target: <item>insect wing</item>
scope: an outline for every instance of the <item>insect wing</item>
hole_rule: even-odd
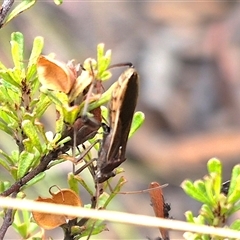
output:
[[[115,89],[113,90],[112,97],[110,104],[110,128],[111,130],[107,138],[111,138],[109,145],[108,151],[106,157],[107,161],[100,170],[105,173],[113,170],[121,164],[125,159],[125,153],[127,142],[128,137],[137,101],[138,93],[138,74],[134,68],[129,68],[119,77],[118,82]]]

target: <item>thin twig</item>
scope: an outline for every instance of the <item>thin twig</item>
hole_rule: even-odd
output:
[[[23,186],[32,179],[40,173],[46,170],[48,165],[50,162],[58,157],[59,149],[52,152],[51,152],[43,158],[40,164],[34,169],[27,174],[22,178],[17,181],[9,188],[0,194],[0,196],[8,196],[14,192],[19,192],[19,191],[21,188]]]
[[[8,228],[12,225],[13,219],[13,209],[8,209],[5,215],[3,223],[0,229],[0,239],[4,239],[4,237],[6,233]],[[16,198],[17,194],[17,192],[15,192],[12,194],[12,198]]]
[[[0,28],[2,28],[4,19],[5,19],[12,6],[14,2],[14,0],[4,0],[2,5],[0,9]]]

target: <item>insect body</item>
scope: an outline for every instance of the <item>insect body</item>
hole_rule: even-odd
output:
[[[138,83],[139,79],[138,75],[136,71],[133,67],[131,67],[121,74],[112,93],[109,109],[109,127],[103,125],[104,132],[103,137],[103,141],[99,153],[97,163],[96,182],[101,183],[107,180],[115,175],[113,170],[126,160],[125,155],[126,147],[129,133],[137,101],[138,93]]]

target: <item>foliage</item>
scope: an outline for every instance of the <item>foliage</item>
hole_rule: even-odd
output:
[[[98,44],[97,55],[97,60],[91,59],[85,60],[81,71],[79,63],[75,65],[71,60],[67,65],[49,56],[40,56],[43,46],[43,38],[35,37],[31,54],[27,62],[24,53],[24,37],[20,32],[12,33],[11,39],[12,55],[14,67],[9,69],[0,62],[0,76],[1,80],[0,91],[1,102],[0,107],[0,129],[11,137],[15,141],[16,147],[10,154],[1,150],[0,165],[5,168],[11,177],[12,181],[1,181],[1,195],[21,198],[25,198],[25,189],[33,187],[36,183],[44,178],[47,170],[56,166],[69,159],[76,163],[76,159],[87,162],[92,159],[90,151],[86,154],[75,151],[74,146],[85,144],[89,139],[92,143],[101,140],[102,134],[96,134],[101,122],[102,114],[107,119],[107,110],[102,106],[110,100],[113,87],[102,93],[100,83],[109,79],[111,75],[108,69],[110,65],[111,51],[105,53],[103,44]],[[79,196],[79,185],[85,188],[90,195],[93,203],[88,203],[83,207],[106,208],[109,203],[117,194],[126,180],[121,178],[110,195],[105,192],[98,199],[94,199],[97,195],[79,174],[71,172],[66,179],[69,185],[69,191],[60,189],[58,195],[53,195],[53,199],[41,199],[37,201],[63,203],[59,200],[55,200],[54,196],[65,198],[65,194],[72,190]],[[105,225],[102,220],[95,221],[86,219],[71,219],[67,221],[65,217],[55,221],[54,216],[52,221],[57,223],[37,223],[46,228],[52,228],[60,225],[65,232],[65,236],[72,235],[77,239],[90,234],[97,234],[106,229]],[[13,228],[24,238],[33,238],[38,228],[37,237],[43,233],[29,216],[29,211],[16,211],[14,215]],[[56,111],[55,132],[45,132],[45,126],[41,120],[49,106],[55,106]],[[131,136],[143,122],[144,114],[137,112],[132,123]],[[90,128],[82,122],[78,123],[83,115],[94,122],[100,121],[96,128]],[[89,162],[89,171],[94,175],[93,163]],[[5,210],[0,214],[5,220],[9,212]],[[73,206],[77,203],[70,202],[65,203]],[[103,190],[104,192],[108,185],[104,183]],[[99,152],[99,145],[94,146]],[[73,140],[75,132],[77,139]],[[39,218],[35,213],[35,220]],[[86,131],[81,131],[84,126]],[[115,171],[119,173],[123,171]]]
[[[9,196],[20,199],[27,198],[25,191],[44,179],[49,169],[61,164],[67,160],[77,163],[82,161],[83,165],[80,169],[69,172],[66,180],[70,189],[61,189],[53,183],[48,187],[52,198],[39,197],[36,201],[70,205],[79,207],[105,209],[127,181],[121,176],[112,192],[107,193],[108,184],[103,184],[103,193],[99,195],[98,185],[94,190],[80,174],[86,166],[93,177],[93,183],[95,184],[94,168],[90,148],[100,151],[100,145],[94,143],[103,141],[104,134],[95,134],[105,132],[99,125],[94,123],[100,123],[108,118],[108,109],[104,106],[111,98],[111,94],[115,86],[114,84],[103,93],[101,83],[108,80],[112,77],[109,68],[111,61],[111,51],[104,51],[104,44],[98,44],[96,59],[86,59],[82,66],[71,61],[66,64],[55,59],[52,55],[46,56],[40,56],[45,42],[42,37],[35,37],[30,57],[26,57],[24,53],[24,36],[19,32],[14,32],[11,37],[11,51],[14,67],[8,68],[0,61],[0,130],[11,137],[15,145],[10,153],[0,150],[0,164],[7,172],[12,180],[6,181],[1,179],[0,184],[1,196]],[[228,228],[240,231],[240,221],[236,220],[228,226],[226,221],[240,209],[240,164],[233,168],[231,180],[222,184],[222,165],[218,159],[212,159],[207,163],[208,175],[201,180],[194,181],[186,180],[182,183],[182,187],[186,194],[203,204],[197,217],[190,211],[186,212],[187,222],[202,226],[206,225],[217,227]],[[32,213],[26,210],[19,210],[3,209],[0,213],[3,223],[0,229],[0,236],[2,240],[10,224],[22,239],[41,239],[45,236],[41,228],[49,229],[61,226],[66,239],[79,239],[83,237],[98,234],[106,229],[106,225],[103,220],[80,218],[60,215]],[[34,5],[37,0],[23,0],[7,15],[12,5],[2,7],[0,14],[0,28],[20,14]],[[47,132],[42,120],[48,109],[54,105],[56,112],[55,131]],[[225,239],[214,235],[190,232],[184,234],[185,239]],[[144,114],[138,111],[134,116],[129,137],[141,126],[144,120]],[[89,194],[91,202],[86,204],[82,203],[79,193],[79,187],[84,187]],[[85,151],[75,148],[86,144],[91,146]],[[87,125],[83,117],[90,119],[93,126]],[[122,168],[116,169],[116,174],[122,173]],[[62,0],[55,0],[55,4],[61,4]],[[59,191],[53,192],[52,187],[56,187]],[[160,232],[166,230],[161,227]],[[14,1],[3,1],[9,3]]]
[[[1,8],[0,15],[0,28],[2,27],[11,21],[15,18],[20,14],[25,11],[34,6],[37,1],[35,0],[23,0],[20,2],[18,4],[8,15],[8,13],[10,10],[14,2],[14,0],[4,0]],[[54,0],[54,2],[57,6],[58,5],[62,4],[62,0]]]
[[[188,222],[203,225],[208,225],[216,227],[221,227],[228,228],[239,231],[240,229],[240,223],[239,219],[234,221],[230,226],[227,225],[229,218],[240,209],[240,165],[237,165],[233,168],[231,180],[222,184],[222,164],[218,159],[214,158],[209,160],[207,165],[208,169],[208,174],[202,180],[198,180],[194,182],[190,180],[185,180],[182,184],[183,189],[187,195],[203,204],[201,208],[197,217],[195,217],[191,211],[187,211],[185,214]],[[186,232],[183,236],[187,239],[201,239],[205,240],[216,239],[224,239],[226,238],[207,235]]]

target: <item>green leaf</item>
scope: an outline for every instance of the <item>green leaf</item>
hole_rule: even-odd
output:
[[[113,190],[113,191],[110,195],[106,202],[105,202],[103,207],[106,208],[107,206],[116,195],[120,192],[123,185],[127,182],[125,178],[123,176],[121,177],[120,178],[117,184]]]
[[[216,158],[213,158],[209,160],[207,164],[209,174],[214,173],[216,173],[220,175],[222,174],[222,165],[220,161]]]
[[[81,232],[81,235],[76,239],[80,239],[80,237],[87,236],[89,236],[89,234],[94,235],[98,234],[105,230],[106,230],[106,226],[103,221],[104,220],[99,220],[89,219],[85,225],[86,229],[85,231]],[[98,204],[97,204],[99,209],[103,209],[106,202],[109,197],[109,195],[105,192],[104,192],[99,196],[98,200]],[[87,206],[83,206],[89,208],[92,207],[89,205]]]
[[[194,217],[194,223],[202,225],[204,225],[205,221],[204,217],[200,215],[196,217]]]
[[[204,204],[203,204],[201,208],[200,213],[204,218],[212,221],[213,218],[214,220],[214,215],[210,207],[208,206],[210,205]],[[210,222],[207,224],[211,224]]]
[[[206,189],[204,181],[200,180],[196,180],[194,183],[194,186],[198,189],[199,193],[200,191],[202,195],[205,195],[206,193]]]
[[[48,170],[49,169],[57,165],[63,163],[61,162],[66,162],[66,160],[65,159],[61,159],[59,160],[55,160],[51,162],[48,166]]]
[[[31,167],[35,157],[33,153],[29,153],[29,152],[24,151],[22,152],[21,153],[19,157],[19,163],[17,171],[17,179],[19,179],[25,175]]]
[[[108,77],[111,77],[111,73],[105,73],[105,72],[109,66],[111,61],[111,50],[107,50],[105,54],[104,53],[104,44],[102,43],[97,45],[97,56],[98,70],[97,79],[101,79],[103,81],[109,79]]]
[[[79,191],[78,180],[77,180],[75,175],[73,173],[69,173],[68,176],[68,184],[71,190],[72,190],[78,195],[79,195]]]
[[[144,122],[145,118],[145,117],[144,113],[140,112],[135,112],[132,123],[131,128],[129,135],[129,138],[141,127]]]
[[[34,178],[29,181],[28,182],[28,183],[21,188],[22,191],[28,188],[29,187],[34,185],[38,182],[45,178],[46,174],[45,172],[42,172],[40,173],[34,177]]]
[[[204,177],[205,182],[206,194],[208,198],[208,203],[212,206],[214,206],[216,203],[216,199],[214,198],[213,187],[213,179],[211,177],[207,176]]]
[[[229,188],[228,195],[228,196],[232,195],[232,194],[236,188],[237,183],[238,185],[238,180],[237,180],[240,174],[240,166],[239,164],[235,166],[234,167],[232,171],[232,174]]]
[[[186,194],[190,196],[192,198],[196,199],[196,200],[201,202],[204,203],[209,203],[209,201],[207,197],[203,194],[202,193],[200,189],[196,188],[193,183],[189,180],[186,180],[182,182],[181,186]]]
[[[105,229],[106,231],[106,224],[102,221],[104,220],[99,220],[89,219],[85,225],[86,230],[81,232],[82,233],[78,236],[73,238],[76,239],[82,239],[82,237],[92,235],[96,235],[104,231]]]
[[[34,39],[32,51],[29,59],[27,73],[27,79],[30,79],[36,72],[36,68],[37,60],[42,51],[44,43],[44,41],[43,37],[37,37]]]
[[[6,170],[10,172],[11,169],[8,162],[5,160],[1,158],[0,159],[0,165],[6,169]]]
[[[234,189],[230,195],[228,193],[227,199],[228,203],[232,203],[233,204],[239,201],[240,199],[240,175],[235,179],[236,183],[235,187]],[[232,183],[232,181],[230,184],[230,188]]]
[[[42,116],[50,105],[51,105],[51,101],[47,95],[41,93],[39,97],[39,100],[38,98],[34,109],[35,110],[33,110],[36,117],[37,118],[43,117]]]
[[[33,6],[36,2],[36,0],[22,0],[20,4],[17,5],[9,15],[4,23],[5,24],[7,23],[17,16],[24,11],[28,9]]]
[[[213,181],[212,182],[213,193],[216,200],[217,199],[218,199],[221,192],[222,184],[222,178],[221,174],[217,173],[212,173],[210,174]]]
[[[16,68],[22,70],[24,69],[24,38],[22,33],[18,32],[13,32],[11,36],[11,46],[13,61]]]
[[[13,115],[17,113],[12,111],[10,111],[12,110],[7,107],[3,107],[5,106],[1,107],[0,105],[0,117],[2,120],[3,121],[8,124],[9,130],[12,128],[12,129],[16,129],[17,128],[19,123],[18,124],[19,120],[16,115]],[[11,132],[10,133],[11,135]]]
[[[238,202],[238,204],[231,207],[231,209],[228,214],[229,216],[239,211],[240,209],[240,202]]]
[[[97,108],[98,107],[103,105],[108,102],[109,102],[110,98],[111,100],[112,91],[116,86],[117,82],[113,83],[115,84],[112,84],[110,88],[102,94],[100,99],[93,102],[89,104],[88,109],[88,111],[90,111]],[[80,105],[80,109],[82,109],[84,107],[85,103],[85,101]]]
[[[67,105],[63,106],[62,108],[64,120],[64,122],[69,124],[72,125],[73,125],[77,118],[79,113],[79,106],[75,105],[71,107],[70,107]]]
[[[6,190],[10,187],[11,187],[11,183],[7,181],[0,181],[0,193],[4,192]]]
[[[61,5],[63,2],[63,0],[54,0],[54,3],[57,5]]]
[[[88,185],[89,184],[85,184],[87,183],[78,175],[75,175],[75,179],[84,187],[91,196],[93,196],[93,192]]]
[[[230,226],[230,230],[231,229],[235,230],[240,231],[240,219],[235,220]]]
[[[20,78],[19,77],[15,78],[14,77],[13,70],[9,69],[10,70],[1,70],[0,73],[0,77],[2,77],[4,81],[11,85],[12,85],[20,89],[20,83],[19,85],[20,80],[19,80]]]
[[[1,130],[8,134],[9,135],[13,136],[13,130],[6,125],[6,123],[2,122],[0,122],[0,130]]]
[[[9,156],[9,154],[5,152],[1,149],[0,150],[0,154],[4,156],[7,161],[8,161],[9,165],[13,165],[17,162],[15,161],[14,160],[14,156],[12,155],[13,156]],[[13,150],[12,154],[16,153],[14,151]]]
[[[199,234],[189,232],[185,232],[183,235],[184,239],[191,240],[201,240],[201,239],[199,235]]]
[[[25,240],[28,235],[28,229],[31,217],[29,212],[26,210],[17,210],[15,214],[15,218],[12,227],[19,233]]]
[[[110,71],[106,71],[102,73],[100,77],[100,80],[103,81],[109,80],[112,76],[112,73]]]
[[[185,215],[187,222],[194,223],[194,217],[192,212],[191,211],[187,211],[186,213],[185,211]]]
[[[24,120],[22,123],[22,128],[27,137],[30,139],[30,147],[33,146],[41,153],[42,152],[42,148],[41,144],[37,131],[37,127],[34,125],[33,124],[30,120]]]
[[[2,104],[3,105],[4,105],[11,108],[10,110],[15,111],[18,107],[20,105],[20,101],[21,97],[20,94],[21,94],[19,89],[15,88],[15,87],[7,82],[3,81],[1,86],[0,87],[1,97],[0,97]],[[16,113],[13,114],[17,115]]]

